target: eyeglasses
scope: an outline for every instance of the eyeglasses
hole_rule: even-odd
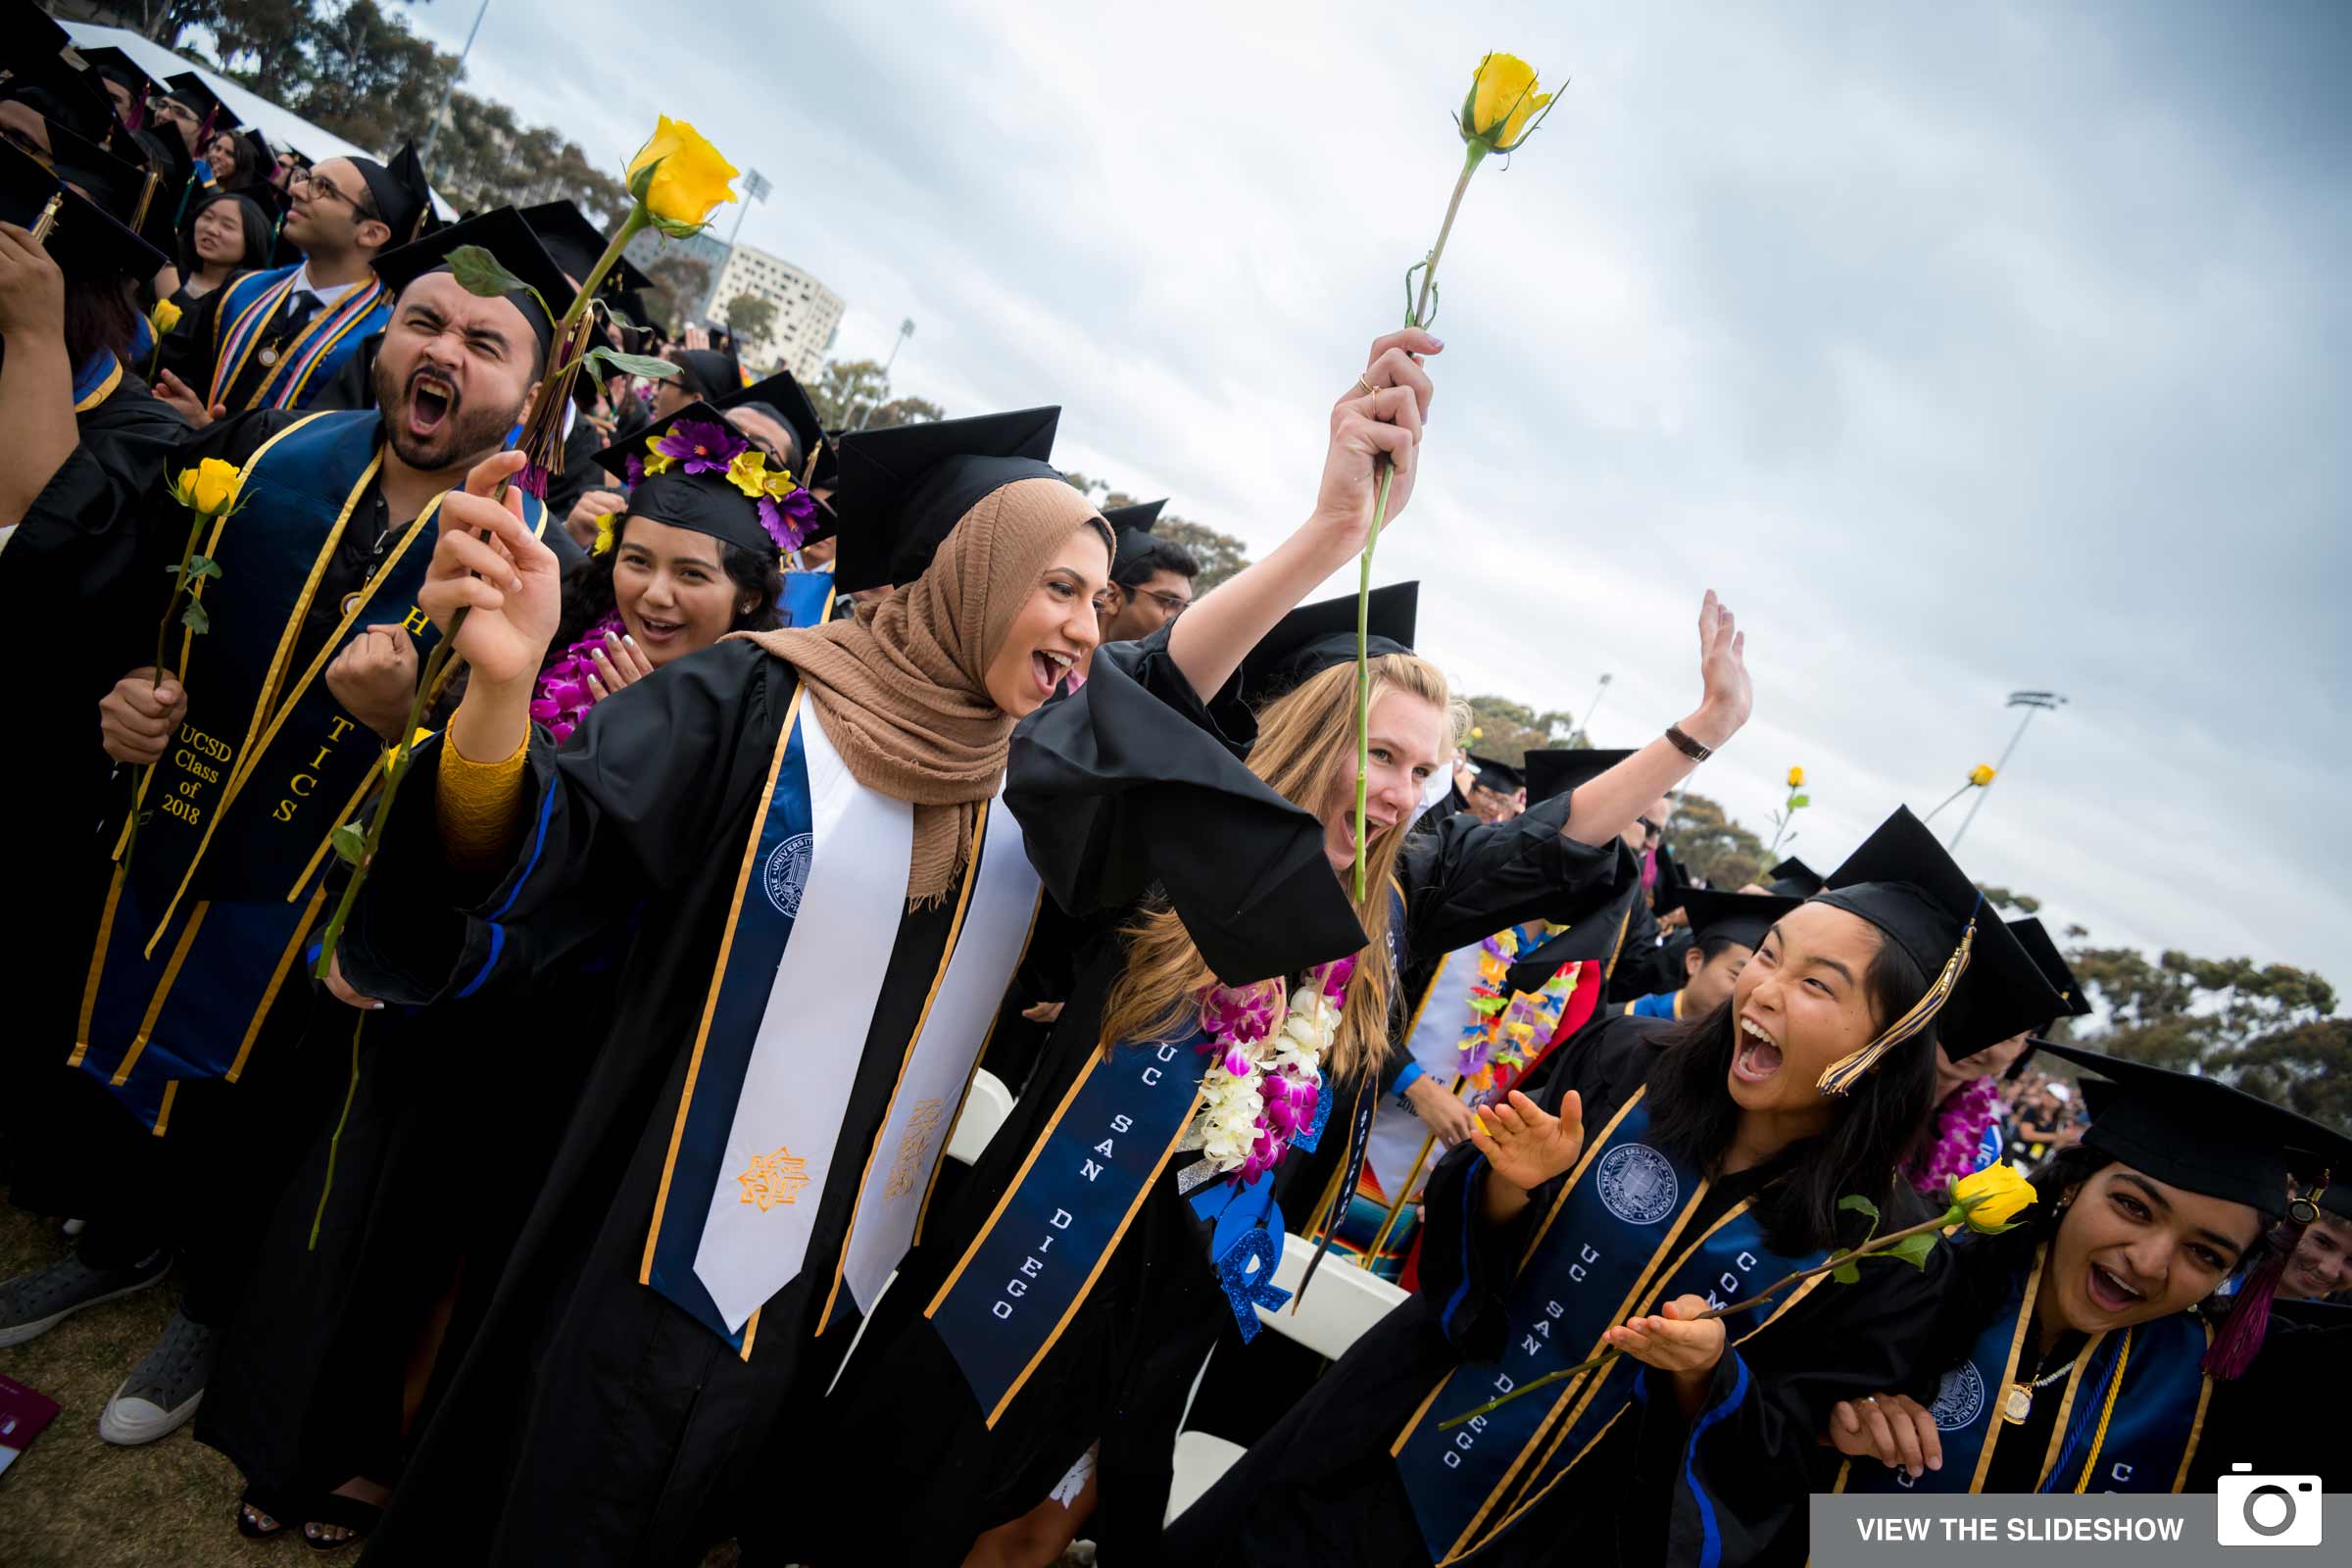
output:
[[[1157,603],[1171,620],[1179,615],[1190,607],[1190,599],[1154,590],[1138,589],[1133,591],[1140,597],[1148,598]]]
[[[172,97],[159,95],[150,99],[149,108],[156,115],[176,120],[184,120],[193,122],[200,119],[194,109]]]
[[[306,171],[288,176],[287,188],[294,197],[305,199],[330,198],[351,206],[357,220],[382,220],[370,202],[349,195],[314,172]]]

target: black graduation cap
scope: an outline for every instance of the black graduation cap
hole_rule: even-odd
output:
[[[76,53],[97,76],[123,85],[131,94],[135,105],[143,104],[150,95],[166,92],[164,84],[152,76],[124,50],[112,46],[76,48]]]
[[[7,0],[0,8],[0,24],[8,30],[11,56],[21,53],[25,57],[58,55],[73,45],[67,30],[44,11],[29,0]]]
[[[1062,478],[1049,464],[1060,408],[1044,408],[848,433],[833,444],[840,462],[840,486],[832,501],[840,519],[836,573],[838,592],[851,593],[909,582],[922,573],[951,530],[984,497],[1006,484],[1037,477]]]
[[[1256,706],[1282,696],[1327,668],[1355,662],[1358,598],[1354,593],[1300,607],[1286,614],[1244,658],[1238,671],[1240,697]],[[1416,629],[1418,583],[1413,581],[1373,589],[1368,606],[1367,649],[1370,657],[1411,652]]]
[[[596,461],[610,473],[629,482],[628,514],[703,533],[762,556],[775,556],[780,546],[760,523],[757,499],[741,492],[723,471],[688,472],[682,463],[658,473],[641,472],[631,479],[631,461],[642,465],[652,447],[676,425],[693,424],[711,427],[719,440],[730,443],[729,451],[740,450],[747,440],[725,422],[719,410],[699,399],[646,429],[598,453]]]
[[[450,254],[461,246],[473,245],[488,251],[510,273],[540,291],[545,308],[527,292],[511,292],[505,296],[520,310],[545,350],[552,344],[557,318],[567,309],[573,294],[569,282],[514,209],[499,208],[438,229],[416,241],[379,253],[374,265],[375,272],[395,296],[416,277],[447,267]]]
[[[684,389],[700,399],[714,402],[743,389],[738,360],[731,354],[718,349],[688,349],[677,352],[670,360],[679,367],[679,380]]]
[[[2007,928],[2036,964],[2048,986],[2063,1004],[2062,1013],[2069,1016],[2084,1016],[2095,1010],[2039,918],[2027,917],[2007,922]]]
[[[1808,899],[1827,885],[1827,880],[1799,858],[1792,857],[1774,865],[1765,873],[1767,886],[1775,894]]]
[[[208,136],[222,127],[224,122],[233,122],[234,117],[215,90],[194,71],[177,74],[166,79],[169,95],[194,112],[200,121],[200,136]]]
[[[1786,913],[1799,906],[1804,900],[1788,896],[1740,894],[1737,892],[1693,888],[1681,893],[1680,905],[1686,910],[1692,935],[1701,943],[1720,938],[1753,949],[1759,946],[1766,932]]]
[[[823,488],[829,491],[837,488],[840,478],[839,443],[848,432],[840,429],[825,431],[823,443],[818,449],[807,482],[812,488]]]
[[[2058,1042],[2036,1040],[2037,1049],[2102,1076],[2081,1081],[2091,1123],[2081,1141],[2158,1181],[2209,1197],[2245,1204],[2275,1216],[2286,1211],[2289,1166],[2304,1163],[2315,1177],[2324,1169],[2331,1189],[2338,1178],[2352,1184],[2352,1148],[2340,1134],[2276,1104],[2214,1079],[2181,1073]]]
[[[1586,783],[1634,755],[1633,751],[1589,749],[1538,749],[1526,753],[1525,769],[1530,806],[1538,805]]]
[[[1524,787],[1526,780],[1520,769],[1500,760],[1471,754],[1468,760],[1478,772],[1476,783],[1495,793],[1509,795]]]
[[[519,211],[548,252],[571,278],[583,283],[607,247],[608,237],[573,201],[564,200],[528,206]],[[653,280],[622,256],[607,274],[599,293],[619,295],[652,288]],[[644,318],[624,305],[620,308],[641,324]]]
[[[1656,851],[1657,879],[1651,894],[1651,906],[1656,915],[1663,916],[1684,906],[1690,893],[1693,891],[1688,874],[1672,855],[1667,845],[1662,840]]]
[[[1102,514],[1123,544],[1128,534],[1150,535],[1168,501],[1164,498],[1156,501],[1104,510]]]
[[[800,466],[806,466],[808,454],[815,450],[823,435],[819,414],[795,376],[787,369],[714,400],[719,410],[749,409],[762,414],[792,431],[802,458]],[[796,467],[795,478],[802,478]]]
[[[43,244],[69,277],[121,276],[142,279],[153,277],[166,264],[167,258],[93,203],[63,187],[51,172],[14,143],[0,140],[0,219],[31,230],[53,197],[59,199],[59,208]]]
[[[349,159],[367,185],[377,217],[391,229],[393,246],[407,246],[433,232],[440,224],[433,204],[429,182],[414,141],[404,144],[387,166],[360,156]]]
[[[1521,956],[1506,972],[1505,990],[1535,993],[1567,963],[1591,959],[1601,965],[1603,985],[1612,976],[1642,893],[1637,860],[1630,849],[1621,843],[1616,847],[1617,872],[1623,883],[1609,901],[1565,930],[1550,937]]]
[[[143,226],[148,210],[155,205],[151,185],[160,183],[144,169],[109,153],[94,142],[54,122],[49,126],[51,170],[62,182],[79,191],[122,223],[137,229]]]
[[[62,125],[93,141],[105,144],[119,121],[111,100],[96,77],[67,63],[55,53],[21,53],[12,47],[5,62],[9,74],[0,84],[0,100],[24,102],[53,126]]]
[[[1991,911],[1978,889],[1940,844],[1907,808],[1899,808],[1827,880],[1827,889],[1813,899],[1859,916],[1899,947],[1931,981],[1920,1002],[1868,1044],[1825,1071],[1819,1087],[1842,1095],[1889,1050],[1935,1024],[1947,1055],[1955,1059],[2040,1025],[2063,1007],[2031,956]]]

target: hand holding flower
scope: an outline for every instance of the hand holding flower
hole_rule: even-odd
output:
[[[1441,352],[1444,344],[1426,332],[1409,327],[1375,340],[1363,375],[1344,392],[1330,414],[1330,441],[1313,515],[1338,562],[1361,552],[1372,525],[1383,459],[1394,465],[1383,521],[1395,519],[1410,497],[1417,469],[1416,451],[1435,388],[1421,359]]]
[[[1728,1331],[1722,1319],[1709,1316],[1705,1298],[1687,1294],[1665,1304],[1658,1314],[1635,1317],[1607,1331],[1604,1340],[1609,1347],[1670,1376],[1686,1415],[1694,1414],[1714,1370],[1728,1345]]]

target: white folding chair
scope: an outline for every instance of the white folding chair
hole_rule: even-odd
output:
[[[982,1067],[976,1071],[962,1109],[952,1132],[947,1151],[948,1156],[967,1165],[976,1163],[991,1140],[1010,1114],[1015,1099],[1004,1082]]]
[[[1296,1300],[1297,1290],[1315,1251],[1315,1244],[1287,1233],[1273,1283],[1294,1293],[1294,1300],[1279,1309],[1256,1308],[1261,1324],[1330,1359],[1336,1359],[1385,1315],[1407,1298],[1408,1292],[1343,1259],[1327,1255],[1303,1300]],[[1175,1447],[1172,1482],[1166,1520],[1172,1522],[1209,1490],[1246,1450],[1240,1446],[1201,1431],[1180,1431]],[[1206,1369],[1206,1361],[1194,1386],[1195,1394]]]

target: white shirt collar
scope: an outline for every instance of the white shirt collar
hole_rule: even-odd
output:
[[[345,284],[322,288],[312,280],[306,259],[293,280],[293,292],[309,294],[319,301],[322,308],[330,308],[358,284]]]

